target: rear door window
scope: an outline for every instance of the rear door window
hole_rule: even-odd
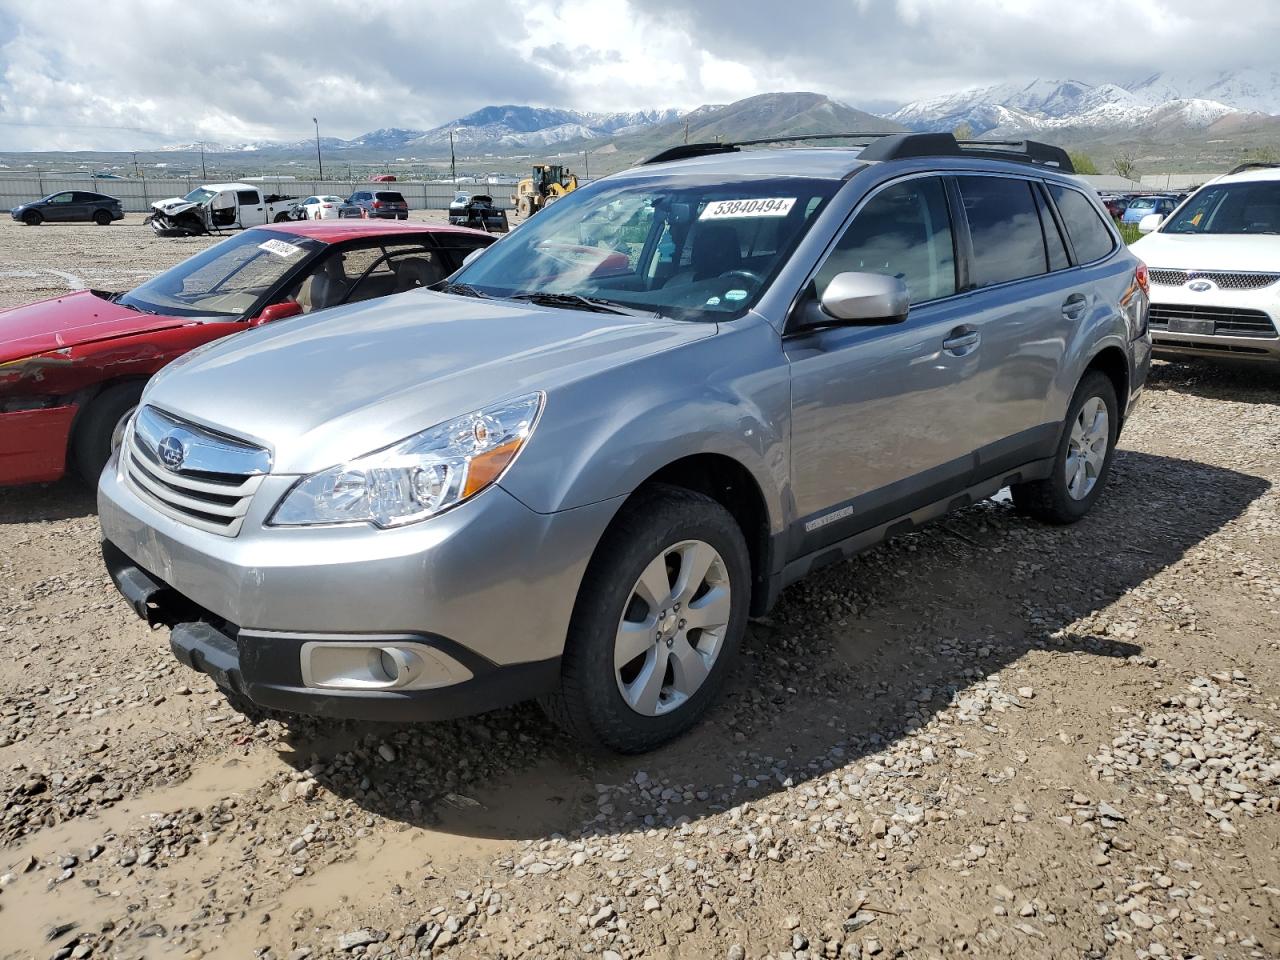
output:
[[[1048,268],[1051,272],[1064,269],[1072,265],[1058,224],[1042,192],[1034,191],[1048,257]]]
[[[857,215],[815,277],[815,294],[820,299],[833,277],[842,272],[869,272],[898,277],[906,282],[912,304],[953,295],[956,289],[954,242],[944,187],[936,176],[908,180],[885,188],[870,199]],[[758,236],[752,242],[765,239]]]
[[[254,190],[240,190],[236,192],[238,203],[244,205],[257,205],[260,201],[260,196],[258,192]]]
[[[972,286],[983,287],[1038,276],[1047,272],[1048,258],[1031,184],[1023,179],[989,176],[961,176],[957,179],[972,238],[973,256],[970,274]]]
[[[1090,263],[1105,257],[1115,249],[1115,241],[1093,204],[1082,193],[1057,184],[1048,183],[1048,189],[1067,229],[1078,263]]]
[[[395,203],[405,203],[405,199],[400,192],[392,191],[379,191],[376,198],[384,202]]]

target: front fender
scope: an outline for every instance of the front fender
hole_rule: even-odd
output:
[[[526,449],[501,485],[532,509],[547,514],[630,494],[661,468],[686,457],[707,453],[727,457],[744,466],[761,489],[773,533],[781,531],[785,525],[789,450],[789,376],[776,331],[760,318],[749,317],[722,326],[717,334],[588,378],[551,392],[540,423]]]

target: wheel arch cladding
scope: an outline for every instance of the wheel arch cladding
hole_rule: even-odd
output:
[[[1122,425],[1129,405],[1129,380],[1130,374],[1128,360],[1124,351],[1116,345],[1108,345],[1096,353],[1090,360],[1085,371],[1097,370],[1107,376],[1114,386]]]
[[[737,523],[747,544],[752,583],[752,614],[764,611],[756,609],[765,602],[772,563],[769,511],[764,495],[755,477],[746,466],[729,456],[715,453],[702,453],[683,457],[665,465],[644,478],[627,502],[658,485],[674,486],[707,496],[725,508]]]

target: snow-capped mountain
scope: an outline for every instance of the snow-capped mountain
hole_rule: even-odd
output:
[[[1202,129],[1233,113],[1280,113],[1280,72],[1240,72],[1195,79],[1157,75],[1123,86],[1112,83],[1091,84],[1075,80],[1036,80],[1023,84],[1005,84],[973,89],[912,102],[889,115],[892,119],[916,130],[942,132],[966,123],[976,134],[1008,134],[1049,129],[1175,126]]]
[[[452,130],[454,144],[472,147],[480,145],[505,147],[524,146],[544,146],[556,143],[607,136],[668,122],[679,117],[679,112],[673,109],[615,113],[583,113],[569,110],[512,105],[487,107],[425,132],[405,145],[414,147],[447,144]]]

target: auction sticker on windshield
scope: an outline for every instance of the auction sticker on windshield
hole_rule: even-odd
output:
[[[275,239],[270,239],[260,244],[259,248],[275,254],[282,257],[290,257],[298,255],[302,252],[302,248],[293,245],[281,240]]]
[[[788,215],[797,198],[752,198],[712,201],[704,208],[699,217],[700,220],[713,220],[755,217],[780,217]]]

